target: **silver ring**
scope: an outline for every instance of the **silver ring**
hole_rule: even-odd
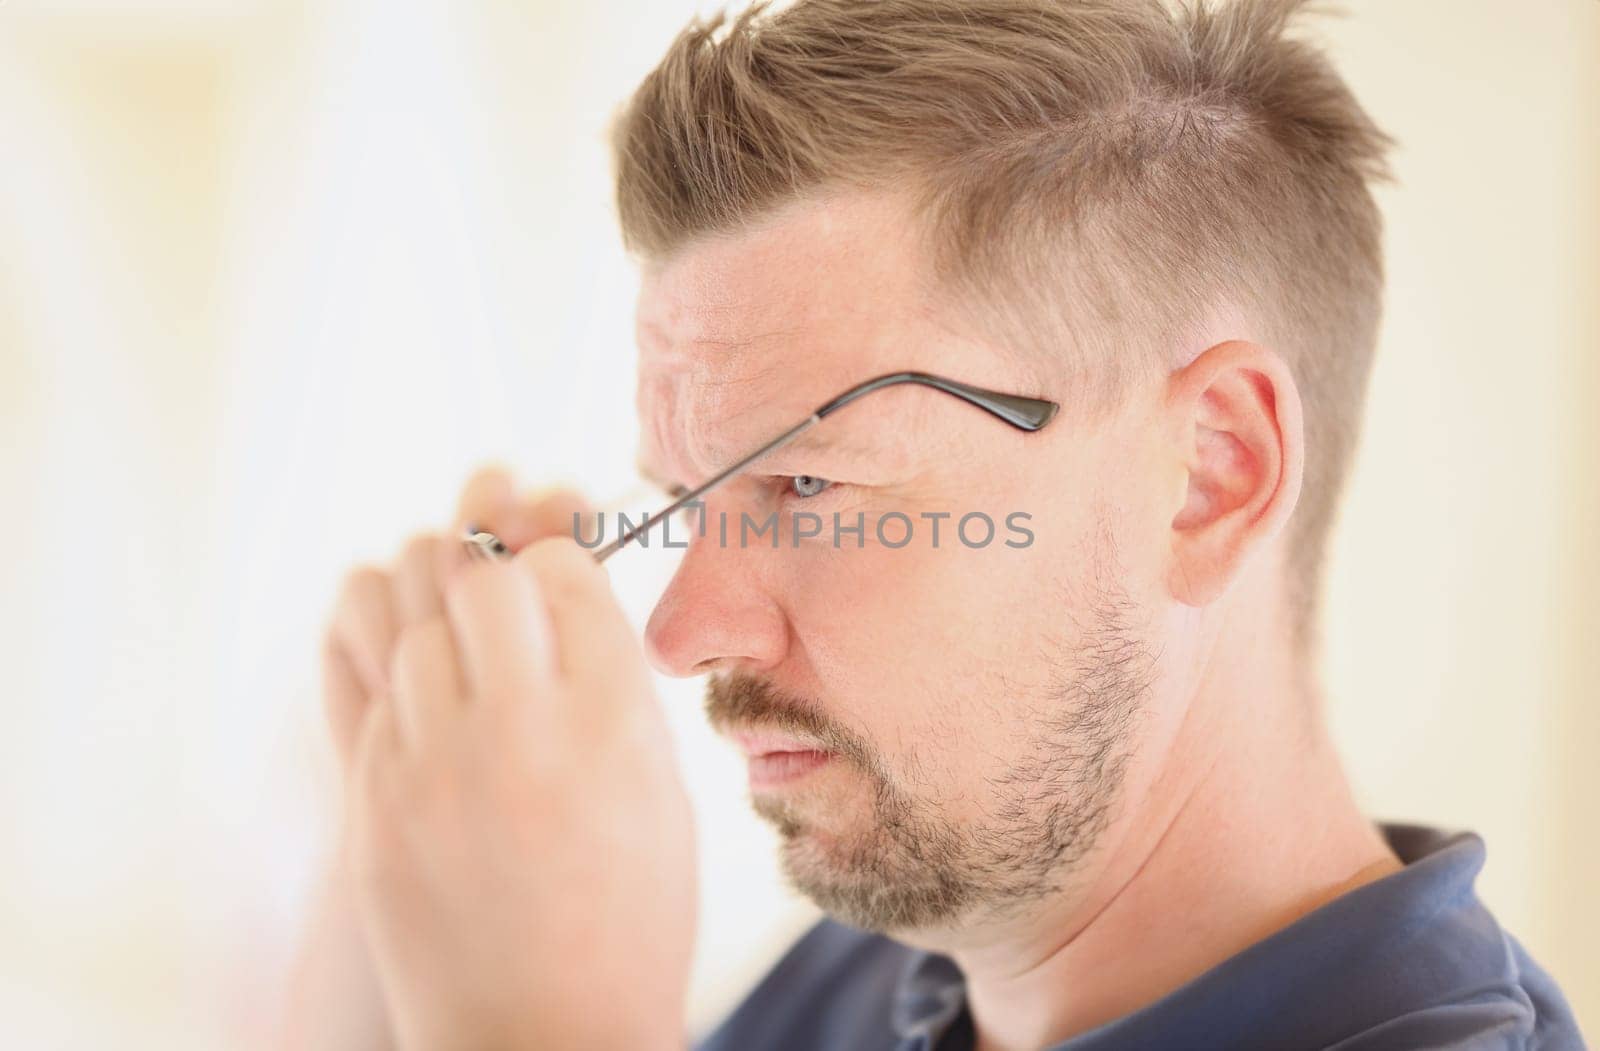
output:
[[[494,561],[503,559],[510,556],[509,548],[494,533],[469,527],[463,542],[471,558],[481,561]]]

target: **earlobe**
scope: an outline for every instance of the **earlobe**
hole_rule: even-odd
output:
[[[1286,366],[1276,354],[1254,343],[1232,341],[1209,348],[1171,378],[1168,404],[1177,421],[1178,451],[1187,483],[1171,522],[1172,565],[1168,583],[1175,600],[1198,607],[1212,602],[1226,590],[1253,553],[1263,548],[1283,529],[1297,501],[1303,467],[1303,438],[1298,391]]]

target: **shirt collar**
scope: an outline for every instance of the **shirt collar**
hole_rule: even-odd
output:
[[[919,950],[908,958],[897,983],[892,1009],[892,1024],[897,1035],[906,1040],[922,1037],[931,1048],[965,1008],[965,988],[964,977],[954,962],[945,956]]]
[[[1269,984],[1275,963],[1288,947],[1328,931],[1349,931],[1353,940],[1364,925],[1352,919],[1363,912],[1389,913],[1391,919],[1410,902],[1471,897],[1472,885],[1486,858],[1483,840],[1472,832],[1449,832],[1424,826],[1380,823],[1379,828],[1405,867],[1335,899],[1232,957],[1154,1003],[1060,1045],[1059,1049],[1098,1047],[1101,1034],[1136,1032],[1159,1016],[1170,1025],[1170,1014],[1225,993],[1224,986],[1249,985],[1253,977]],[[905,1041],[920,1038],[933,1048],[965,1009],[965,980],[957,965],[946,956],[918,950],[907,959],[896,984],[891,1019],[896,1034]]]

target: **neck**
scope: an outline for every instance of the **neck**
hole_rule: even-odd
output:
[[[999,929],[969,930],[946,947],[963,971],[980,1051],[1009,1051],[1047,1046],[1132,1012],[1338,896],[1401,867],[1375,827],[1359,811],[1325,729],[1303,666],[1261,623],[1239,625],[1217,640],[1160,767],[1134,799],[1130,792],[1115,842],[1103,848],[1087,880]]]

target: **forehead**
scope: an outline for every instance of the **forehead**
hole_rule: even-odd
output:
[[[851,195],[793,205],[740,232],[695,243],[665,264],[645,271],[636,317],[639,364],[638,406],[647,454],[676,443],[683,455],[712,464],[772,435],[765,432],[797,420],[843,388],[882,372],[906,368],[931,368],[937,349],[931,337],[920,256],[901,206],[884,196]]]
[[[697,357],[707,366],[740,364],[751,344],[776,337],[834,330],[867,331],[891,323],[897,315],[914,314],[925,300],[920,288],[920,256],[914,245],[908,220],[892,198],[876,195],[843,195],[791,205],[737,232],[695,242],[665,264],[646,269],[636,317],[647,358],[667,344],[680,353],[706,347]]]

